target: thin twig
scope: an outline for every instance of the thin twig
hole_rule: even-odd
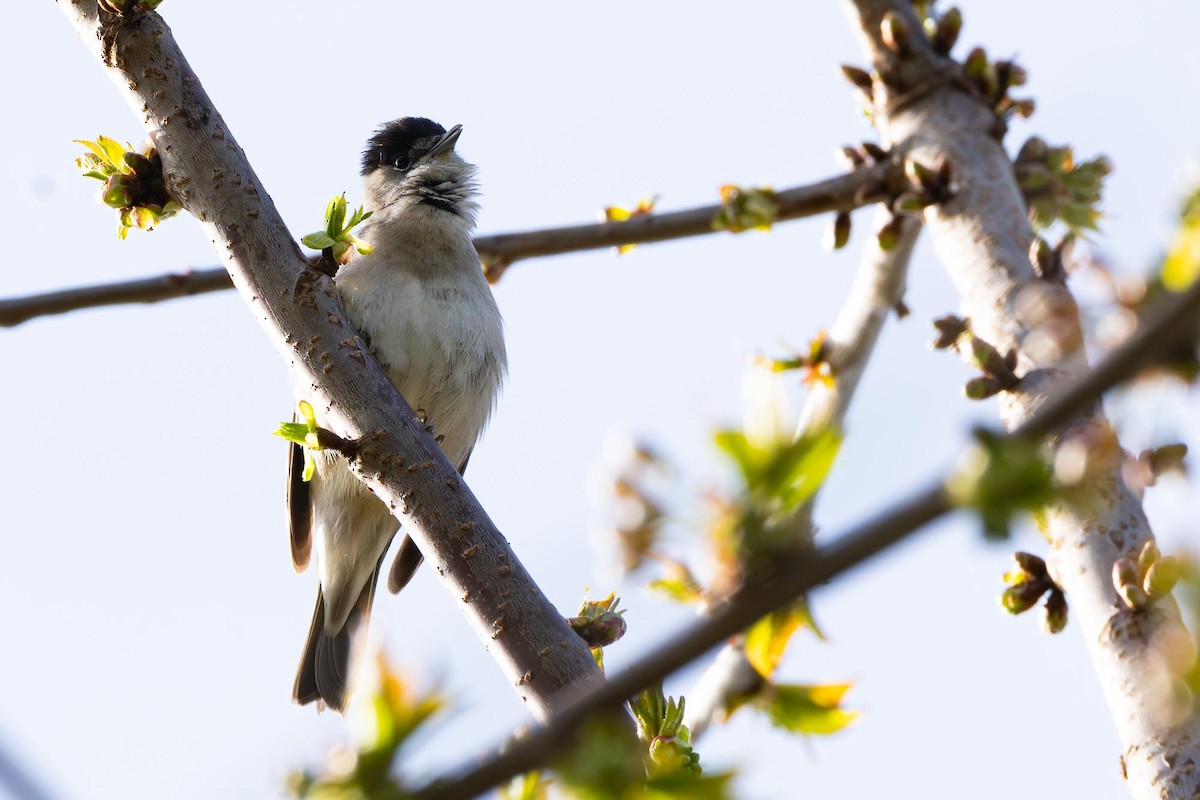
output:
[[[479,236],[474,243],[491,281],[498,279],[506,267],[520,260],[623,245],[651,243],[715,233],[712,221],[722,206],[715,204],[672,212],[642,216],[619,222],[591,224]],[[11,327],[34,318],[101,306],[135,303],[150,303],[234,288],[226,270],[217,268],[104,284],[84,286],[14,298],[0,299],[0,327]],[[881,162],[826,180],[777,192],[778,212],[777,221],[787,221],[835,211],[850,210],[876,201],[883,197],[897,169],[890,162]]]
[[[579,727],[596,712],[616,707],[646,687],[652,685],[777,608],[782,607],[891,546],[953,509],[943,489],[944,481],[914,494],[911,498],[834,539],[833,543],[815,551],[811,556],[781,567],[772,579],[747,587],[714,615],[659,645],[653,652],[562,708],[552,723],[508,744],[503,753],[456,777],[433,782],[415,794],[427,800],[463,800],[477,796],[519,774],[549,763],[573,744]],[[1048,435],[1099,400],[1104,392],[1140,371],[1160,350],[1178,339],[1200,311],[1200,281],[1158,315],[1144,323],[1144,329],[1110,354],[1096,369],[1087,373],[1049,402],[1024,427],[1000,438],[1016,439],[1037,432]]]

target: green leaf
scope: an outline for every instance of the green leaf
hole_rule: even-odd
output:
[[[302,238],[302,243],[309,248],[316,250],[323,250],[328,247],[332,247],[335,243],[335,240],[325,232],[315,232],[307,235]]]
[[[976,446],[969,451],[945,485],[952,502],[957,506],[971,508],[979,514],[987,536],[995,539],[1007,537],[1010,517],[1019,512],[1034,512],[1064,496],[1066,491],[1055,482],[1054,469],[1041,445],[1020,439],[1005,439],[981,429],[976,432]]]
[[[840,446],[841,436],[835,429],[825,430],[772,446],[755,444],[741,431],[720,431],[715,436],[716,445],[731,457],[740,470],[747,489],[756,496],[777,501],[777,511],[792,512],[812,497],[828,475]]]
[[[124,172],[129,172],[128,168],[124,163],[123,156],[127,149],[125,146],[113,139],[100,135],[95,142],[103,149],[103,156],[110,164]]]
[[[303,423],[290,422],[280,423],[278,429],[272,434],[295,444],[305,445],[309,430],[308,426]]]
[[[317,426],[314,410],[309,402],[305,400],[301,400],[297,405],[298,411],[300,415],[304,420],[309,430],[315,430]]]
[[[810,499],[825,480],[832,466],[840,447],[841,435],[833,429],[826,429],[817,433],[803,436],[788,446],[782,448],[772,461],[771,469],[767,476],[768,490],[774,490],[783,501],[783,510],[787,512],[798,508]]]
[[[773,687],[766,702],[766,710],[772,722],[776,726],[795,733],[818,735],[826,735],[840,731],[851,723],[859,716],[858,712],[846,711],[839,706],[842,698],[849,688],[849,684],[829,685],[777,685]]]
[[[345,219],[346,209],[345,193],[333,199],[327,209],[328,213],[327,218],[327,231],[332,238],[339,238],[343,232],[343,224]]]
[[[753,667],[765,678],[770,678],[776,670],[791,637],[805,620],[805,615],[798,603],[789,607],[777,610],[756,622],[746,633],[745,650],[748,659]]]
[[[744,482],[749,486],[754,483],[765,459],[762,452],[752,444],[742,431],[726,430],[717,432],[714,436],[714,440],[717,447],[731,457],[735,464],[739,468]]]
[[[373,246],[366,242],[358,238],[348,234],[344,234],[346,239],[355,249],[360,255],[366,255],[373,252]]]
[[[699,602],[703,597],[702,590],[697,584],[679,576],[650,581],[648,586],[651,590],[663,595],[670,600],[681,603],[692,603]]]

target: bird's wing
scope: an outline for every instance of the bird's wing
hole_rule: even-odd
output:
[[[303,480],[305,457],[304,449],[301,445],[292,443],[289,452],[287,489],[286,497],[292,561],[296,572],[303,572],[307,567],[310,560],[312,545],[312,529],[313,511],[310,484]]]

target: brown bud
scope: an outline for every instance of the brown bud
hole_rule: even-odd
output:
[[[885,252],[889,252],[894,249],[898,241],[900,222],[900,218],[893,215],[890,220],[883,225],[876,233],[877,242],[880,249]]]
[[[1182,576],[1182,566],[1176,558],[1168,556],[1162,558],[1150,565],[1143,582],[1143,589],[1151,599],[1157,599],[1165,596],[1170,593]]]
[[[877,162],[889,159],[889,152],[877,144],[870,142],[862,142],[862,148],[868,157]]]
[[[1060,632],[1066,627],[1068,619],[1068,605],[1064,594],[1059,588],[1053,588],[1048,594],[1043,608],[1042,623],[1044,629],[1051,634],[1056,634]]]
[[[1032,136],[1022,145],[1015,160],[1019,163],[1031,162],[1040,163],[1045,163],[1048,152],[1048,145],[1044,140],[1036,136]]]
[[[1143,576],[1145,575],[1150,566],[1161,558],[1161,554],[1153,540],[1148,540],[1143,546],[1138,556],[1137,563],[1137,574]]]
[[[938,21],[931,42],[935,50],[944,55],[949,54],[958,39],[962,28],[963,20],[961,11],[956,7],[952,7],[943,14]]]
[[[841,71],[844,77],[869,98],[872,98],[873,88],[873,82],[870,73],[860,68],[849,65],[841,65]]]
[[[945,349],[955,346],[961,336],[969,330],[969,321],[954,315],[947,315],[933,321],[933,325],[938,332],[938,336],[931,346],[935,349]]]
[[[845,146],[838,151],[835,156],[838,161],[849,170],[857,170],[864,166],[866,162],[866,157],[860,151],[853,147]]]
[[[979,376],[968,381],[964,387],[964,394],[968,399],[975,400],[983,400],[991,397],[1003,391],[1003,388],[994,376]]]
[[[1010,586],[1000,595],[1000,602],[1003,608],[1011,614],[1020,614],[1032,608],[1040,599],[1047,589],[1046,583],[1041,581],[1027,581]]]
[[[903,53],[907,51],[911,34],[907,23],[893,9],[885,13],[881,25],[881,38],[886,47],[896,53]]]
[[[1133,585],[1135,586],[1140,583],[1137,565],[1133,561],[1128,558],[1119,558],[1114,563],[1112,573],[1112,580],[1115,588],[1120,591],[1123,586]]]
[[[1013,554],[1013,560],[1020,569],[1032,577],[1039,578],[1048,578],[1048,573],[1045,561],[1041,558],[1033,554],[1018,551]]]
[[[851,216],[849,212],[843,211],[838,213],[830,224],[826,231],[824,242],[826,247],[831,250],[837,250],[842,248],[848,243],[851,231]]]

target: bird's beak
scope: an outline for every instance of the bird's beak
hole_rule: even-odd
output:
[[[442,153],[453,149],[455,144],[462,132],[462,125],[454,125],[450,130],[441,137],[425,155],[422,160],[428,160]]]

